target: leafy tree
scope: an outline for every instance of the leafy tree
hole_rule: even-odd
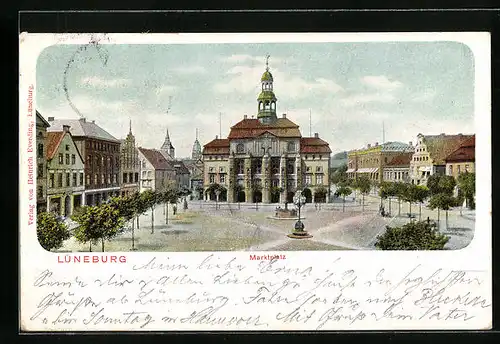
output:
[[[371,180],[366,176],[360,176],[357,180],[356,184],[357,188],[362,195],[362,211],[364,212],[365,199],[365,195],[367,195],[370,191],[372,184]]]
[[[151,234],[155,233],[154,232],[154,211],[156,207],[160,202],[161,204],[162,198],[161,193],[157,192],[158,191],[147,190],[141,194],[141,200],[143,203],[144,207],[151,210]]]
[[[406,183],[404,190],[403,199],[407,202],[409,203],[409,212],[410,218],[412,213],[411,211],[411,207],[412,203],[418,202],[417,197],[417,193],[420,191],[417,191],[417,185]]]
[[[132,250],[135,250],[135,218],[137,215],[137,211],[136,202],[138,197],[140,197],[138,193],[131,194],[132,195],[124,197],[116,197],[111,199],[109,203],[112,206],[117,209],[120,215],[124,220],[126,222],[131,222],[132,240]]]
[[[448,229],[448,211],[451,207],[455,206],[457,202],[455,197],[445,193],[439,193],[441,194],[433,195],[431,198],[429,202],[429,208],[432,209],[438,209],[438,225],[439,223],[440,210],[445,210],[446,214],[446,229]]]
[[[348,186],[345,184],[340,184],[336,191],[337,193],[343,197],[343,213],[345,210],[345,197],[351,194],[352,193],[352,189]]]
[[[433,196],[438,194],[442,192],[441,188],[440,188],[439,184],[441,177],[441,175],[435,174],[429,176],[426,183],[430,193],[430,196]]]
[[[425,186],[421,185],[415,185],[414,188],[414,201],[419,203],[419,222],[421,219],[422,207],[422,203],[428,198],[430,194],[430,190]]]
[[[165,223],[168,224],[168,204],[171,203],[176,203],[181,194],[176,191],[177,190],[171,189],[170,188],[160,193],[159,197],[159,201],[160,203],[164,203],[166,208],[165,215],[166,215],[165,219]]]
[[[346,172],[347,170],[347,165],[345,164],[343,164],[334,172],[330,175],[330,182],[333,184],[338,185],[348,180],[348,177]]]
[[[408,184],[400,182],[395,182],[392,187],[393,189],[392,190],[394,194],[394,196],[396,196],[398,200],[398,216],[400,216],[401,212],[401,201],[405,199],[406,192],[408,185]]]
[[[50,251],[53,249],[58,249],[62,247],[64,241],[70,238],[71,236],[70,232],[66,224],[61,220],[53,213],[45,212],[40,212],[37,216],[37,237],[40,244],[45,250]]]
[[[464,199],[465,197],[466,204],[469,209],[475,209],[474,198],[476,190],[475,189],[475,173],[466,172],[460,174],[457,179],[458,183],[458,188],[462,192]]]
[[[105,240],[109,240],[120,234],[123,226],[123,220],[118,209],[110,203],[104,203],[97,206],[88,206],[82,207],[82,211],[73,216],[73,220],[77,222],[79,225],[75,230],[75,237],[78,241],[83,243],[90,242],[97,242],[100,238],[102,245],[102,250],[104,253],[104,244]]]
[[[327,188],[321,185],[316,188],[315,191],[316,202],[318,202],[317,198],[324,199],[326,200],[326,196],[328,192]]]
[[[390,199],[389,200],[389,213],[391,213],[391,207],[392,201],[391,197],[394,196],[394,183],[390,182],[382,181],[379,186],[378,193],[381,199],[381,207],[382,205],[382,200]]]
[[[456,181],[454,177],[452,176],[445,175],[441,175],[438,184],[439,190],[440,188],[440,193],[444,193],[451,196],[454,192],[456,185]]]
[[[429,223],[425,221],[412,221],[400,227],[391,227],[387,226],[385,233],[377,237],[377,242],[375,243],[375,247],[382,250],[442,250],[450,238],[439,233],[434,223]]]

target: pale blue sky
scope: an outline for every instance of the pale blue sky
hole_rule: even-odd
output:
[[[474,133],[473,81],[474,77],[472,52],[463,44],[451,42],[315,43],[245,44],[100,45],[98,51],[93,45],[75,54],[78,45],[57,45],[46,48],[39,57],[37,68],[37,108],[44,117],[79,118],[78,113],[69,105],[64,89],[65,69],[69,98],[78,111],[89,120],[93,120],[117,138],[123,138],[127,133],[130,118],[138,145],[149,148],[160,148],[168,127],[178,157],[189,156],[197,127],[202,145],[213,139],[219,132],[218,117],[222,112],[222,135],[227,136],[230,127],[247,115],[256,115],[260,78],[265,69],[265,55],[270,54],[270,69],[274,76],[274,90],[278,99],[277,111],[301,126],[303,136],[309,136],[309,110],[312,115],[312,133],[316,132],[330,144],[333,152],[359,148],[369,143],[382,142],[382,121],[385,121],[386,141],[414,141],[419,132],[430,134],[449,133]],[[167,112],[170,96],[172,108]]]

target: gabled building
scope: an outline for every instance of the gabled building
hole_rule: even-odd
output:
[[[84,205],[85,200],[84,195],[85,189],[84,162],[79,150],[72,137],[69,126],[63,125],[63,131],[51,131],[47,133],[47,147],[46,151],[47,169],[47,210],[66,217],[73,214],[74,209]]]
[[[163,154],[168,160],[175,160],[175,149],[170,139],[169,133],[167,128],[167,131],[165,139],[165,140],[160,149],[160,150]]]
[[[409,174],[410,164],[413,154],[414,153],[409,152],[407,153],[403,153],[395,157],[384,166],[383,173],[383,180],[389,182],[403,182],[405,183],[410,182],[410,178]]]
[[[297,190],[301,190],[308,201],[328,201],[329,191],[329,180],[328,175],[331,151],[329,145],[316,134],[312,137],[302,137],[299,126],[285,116],[278,118],[276,112],[277,99],[273,90],[273,77],[268,67],[261,78],[261,91],[257,99],[257,118],[249,118],[245,115],[242,120],[231,127],[227,138],[216,138],[205,145],[203,151],[205,199],[216,199],[211,184],[219,184],[224,188],[219,197],[220,201],[262,202],[266,203],[291,202]]]
[[[138,150],[140,166],[140,192],[143,192],[147,190],[156,191],[163,191],[170,187],[176,187],[175,169],[159,150],[143,148],[139,147]]]
[[[361,175],[368,176],[372,181],[380,183],[384,180],[384,172],[387,165],[391,163],[391,161],[402,154],[411,154],[415,151],[412,142],[406,143],[395,141],[380,144],[376,141],[374,145],[368,144],[366,147],[348,152],[348,165],[347,174],[349,178],[354,179]]]
[[[120,140],[120,161],[121,165],[120,174],[120,192],[121,196],[128,196],[136,192],[139,192],[139,175],[140,171],[139,156],[135,142],[135,137],[132,133],[131,122],[130,123],[129,132],[127,136],[124,140]]]
[[[445,158],[446,166],[446,175],[452,176],[456,179],[462,173],[468,172],[473,173],[475,172],[475,135],[474,135],[463,142],[456,150],[451,153]]]
[[[48,120],[51,125],[48,131],[61,131],[64,124],[69,126],[74,141],[85,162],[85,205],[97,205],[105,201],[114,196],[119,196],[120,192],[120,141],[96,124],[95,121],[87,121],[84,117],[77,120],[71,120],[65,119],[57,120],[50,116]]]
[[[447,135],[443,133],[439,135],[427,135],[419,134],[417,137],[417,143],[415,147],[415,151],[410,164],[410,171],[411,183],[419,185],[426,185],[428,177],[434,174],[438,174],[442,175],[446,174],[446,163],[445,159],[454,151],[458,149],[464,142],[473,136],[460,134],[456,135]]]
[[[46,153],[47,129],[50,125],[37,110],[36,112],[36,133],[37,153],[36,157],[37,165],[36,193],[37,197],[37,212],[43,212],[47,210],[47,172]]]

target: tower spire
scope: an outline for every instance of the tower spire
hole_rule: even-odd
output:
[[[266,56],[266,71],[270,70],[269,69],[268,61],[269,61],[270,56],[268,53]]]
[[[195,136],[197,142],[198,139],[198,128],[196,128],[196,133]]]
[[[131,119],[129,119],[129,133],[132,134],[132,128]]]
[[[384,120],[382,123],[382,137],[383,135],[382,140],[383,145],[385,142],[385,129]]]

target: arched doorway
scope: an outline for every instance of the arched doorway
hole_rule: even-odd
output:
[[[71,195],[70,197],[69,195],[65,197],[65,209],[64,213],[65,217],[67,217],[71,215]]]
[[[272,191],[271,194],[271,203],[279,203],[280,199],[280,192],[278,191]]]
[[[221,191],[219,195],[219,201],[222,202],[226,202],[227,200],[227,190],[225,189]]]
[[[207,200],[214,201],[216,200],[216,196],[214,191],[209,189],[207,189],[205,193],[206,197]]]
[[[315,192],[314,196],[316,204],[317,203],[325,203],[326,201],[326,192]]]
[[[310,189],[309,188],[305,188],[302,192],[302,194],[305,198],[306,199],[305,202],[308,203],[312,203],[312,193]]]
[[[246,202],[246,195],[244,191],[240,191],[237,193],[237,197],[236,197],[238,202]]]
[[[260,191],[255,191],[253,194],[253,202],[256,203],[261,203],[262,201],[262,192]]]
[[[289,191],[287,194],[287,195],[286,199],[287,203],[293,203],[293,198],[295,194],[294,192]]]

